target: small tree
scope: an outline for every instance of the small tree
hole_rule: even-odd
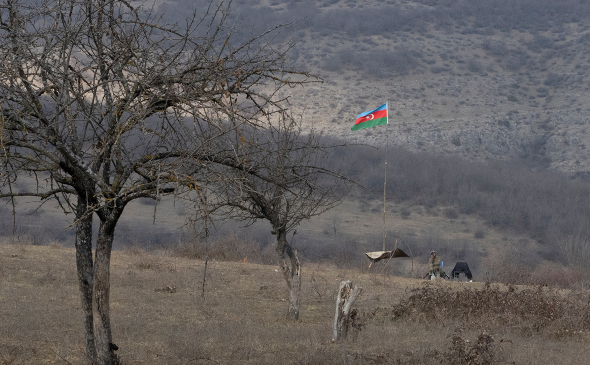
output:
[[[295,229],[302,222],[320,214],[340,204],[347,191],[346,180],[334,167],[329,166],[331,148],[321,142],[320,137],[313,130],[304,133],[300,125],[287,113],[269,116],[265,129],[252,129],[237,131],[234,138],[242,143],[234,143],[232,153],[227,155],[227,159],[214,166],[220,176],[231,176],[231,179],[219,179],[212,186],[209,204],[216,213],[227,218],[238,219],[251,223],[261,219],[269,222],[272,228],[271,234],[276,235],[276,249],[279,265],[286,281],[290,292],[287,317],[297,320],[299,316],[301,291],[301,266],[297,249],[288,242],[288,232],[296,233]]]
[[[161,25],[152,14],[137,10],[124,0],[43,0],[34,4],[11,0],[0,0],[0,151],[2,162],[0,197],[12,199],[19,196],[32,196],[57,201],[65,213],[74,212],[76,260],[85,321],[86,351],[89,363],[110,364],[118,362],[111,333],[109,302],[110,278],[110,256],[117,223],[129,201],[139,198],[160,199],[161,195],[194,191],[209,180],[208,165],[223,158],[232,142],[228,137],[246,126],[256,124],[268,114],[268,109],[283,110],[276,92],[285,85],[291,86],[308,82],[308,75],[289,69],[285,64],[289,42],[271,48],[268,38],[276,33],[276,29],[239,45],[232,45],[233,29],[226,28],[225,23],[229,11],[228,7],[211,5],[199,18],[195,13],[187,19],[185,28]],[[92,255],[92,226],[94,214],[100,221],[94,261]],[[32,189],[20,181],[36,181]],[[225,139],[223,144],[213,142]]]

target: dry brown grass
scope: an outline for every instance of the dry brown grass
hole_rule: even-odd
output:
[[[584,363],[590,341],[589,292],[494,284],[438,281],[434,282],[390,276],[377,265],[365,273],[324,264],[308,264],[303,267],[303,299],[300,322],[285,321],[287,288],[276,266],[239,262],[209,261],[204,296],[202,295],[204,261],[169,256],[164,253],[152,254],[135,249],[126,252],[113,252],[111,308],[114,339],[124,364],[493,364]],[[82,322],[73,249],[0,244],[0,364],[83,363]],[[336,290],[340,281],[349,279],[364,289],[356,304],[362,325],[347,341],[331,343]]]
[[[276,253],[269,247],[264,251],[257,242],[251,239],[245,239],[240,237],[234,233],[211,242],[205,242],[197,240],[187,242],[183,242],[179,245],[168,248],[168,252],[171,256],[205,260],[205,258],[221,261],[238,261],[260,263],[268,263],[274,260]]]

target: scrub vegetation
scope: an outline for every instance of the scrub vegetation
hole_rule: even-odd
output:
[[[586,272],[590,261],[590,234],[586,223],[590,217],[590,185],[584,180],[570,178],[559,172],[530,170],[522,161],[477,163],[456,157],[413,152],[393,147],[389,152],[387,190],[389,201],[387,215],[388,248],[398,240],[404,249],[409,247],[415,257],[428,257],[429,250],[436,249],[452,266],[451,260],[467,260],[480,278],[487,273],[507,283],[531,283],[530,274],[547,263],[570,268],[575,271]],[[346,204],[322,215],[323,220],[313,219],[293,239],[303,258],[308,262],[329,261],[336,265],[354,265],[360,267],[366,263],[358,259],[367,250],[381,247],[383,176],[384,157],[381,151],[363,145],[336,149],[333,166],[342,166],[352,160],[344,174],[364,187],[350,196]],[[212,227],[208,251],[198,238],[200,233],[180,228],[188,221],[183,209],[160,205],[160,215],[171,213],[163,223],[154,225],[151,221],[154,206],[140,204],[130,207],[132,213],[122,218],[122,225],[113,245],[119,249],[133,247],[148,249],[173,246],[192,252],[193,258],[204,258],[206,254],[219,259],[253,258],[265,251],[272,252],[274,246],[270,229],[261,223],[247,228],[238,223],[226,222]],[[66,246],[71,245],[69,231],[59,231],[55,234],[41,234],[45,228],[60,223],[55,216],[46,211],[33,213],[32,217],[44,217],[45,221],[37,221],[39,228],[27,226],[27,216],[18,216],[15,235],[7,238],[12,242],[42,245],[58,242]],[[493,253],[501,255],[493,258],[493,262],[512,268],[491,274],[489,269],[482,269],[483,263],[492,259]],[[446,222],[451,225],[446,234],[443,229],[426,232],[432,221]],[[236,230],[244,241],[239,250],[229,244],[235,242]],[[409,225],[427,219],[431,220],[418,229],[404,229]],[[13,228],[11,220],[5,220],[3,232],[10,235]],[[4,216],[10,216],[10,209],[4,206],[1,211]],[[367,225],[364,215],[377,223]],[[259,263],[273,263],[267,259]],[[398,275],[409,276],[404,271]],[[141,215],[149,217],[141,221]],[[242,252],[246,246],[250,252]]]
[[[262,97],[289,101],[289,111],[301,116],[302,127],[322,131],[321,146],[338,146],[320,159],[328,166],[343,166],[342,175],[357,184],[355,189],[336,207],[280,236],[261,220],[194,221],[195,210],[176,196],[161,197],[157,185],[151,199],[141,197],[129,203],[117,224],[111,263],[111,314],[113,338],[121,364],[487,364],[584,363],[590,339],[589,298],[590,273],[590,157],[587,113],[590,30],[590,3],[578,1],[532,0],[397,0],[368,2],[353,0],[234,0],[223,17],[233,36],[225,44],[232,48],[282,24],[264,43],[272,48],[282,44],[294,45],[280,60],[324,79],[296,91],[280,89]],[[18,197],[0,210],[0,364],[85,363],[84,336],[74,253],[75,232],[70,217],[60,217],[59,206]],[[341,280],[350,280],[364,289],[355,306],[357,315],[349,340],[332,343],[331,332],[336,291]],[[277,239],[288,240],[303,267],[300,278],[301,309],[299,321],[285,321],[289,292],[277,262]],[[475,281],[423,281],[429,251],[436,250],[448,274],[455,261],[468,261]],[[350,125],[358,113],[376,106],[385,97],[389,102],[390,126],[349,133]],[[208,9],[209,0],[155,2],[153,13],[163,12],[162,22],[182,22],[187,9]],[[381,250],[383,241],[387,249],[402,247],[412,258],[377,263],[369,269],[364,252]],[[244,204],[248,197],[259,204],[261,195],[247,195],[249,180],[238,176],[224,188],[242,193],[232,204]],[[384,167],[387,158],[387,204],[383,203]],[[17,193],[32,188],[26,181],[10,187]],[[346,188],[334,187],[334,192],[342,196]]]
[[[276,265],[262,265],[243,261],[210,260],[203,292],[203,261],[179,256],[177,252],[166,251],[150,252],[135,249],[112,252],[112,295],[113,329],[122,362],[128,364],[485,364],[584,363],[590,336],[590,323],[588,319],[588,291],[580,289],[561,289],[549,286],[519,286],[478,282],[425,281],[389,275],[387,267],[409,260],[375,265],[369,270],[352,270],[325,263],[310,266],[303,274],[301,317],[299,322],[285,321],[285,302],[289,296]],[[78,337],[84,334],[79,322],[79,297],[73,262],[74,250],[57,246],[0,245],[0,298],[2,329],[0,345],[0,364],[83,363],[84,348]],[[358,314],[355,325],[346,340],[333,343],[331,339],[334,316],[334,305],[339,283],[349,279],[364,289],[354,306]]]

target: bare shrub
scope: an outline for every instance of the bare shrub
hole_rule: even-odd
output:
[[[474,238],[481,239],[485,237],[485,232],[482,228],[478,228],[475,232],[474,234]]]
[[[449,353],[445,354],[445,357],[450,364],[463,365],[479,365],[490,364],[499,362],[498,355],[501,354],[501,350],[496,350],[494,340],[492,336],[484,332],[479,334],[476,341],[472,342],[459,335],[452,336],[452,344]],[[460,328],[455,331],[460,333]]]
[[[431,67],[430,71],[435,74],[440,74],[438,73],[446,72],[450,71],[450,68],[446,67],[438,66],[434,66],[432,67]]]
[[[511,125],[509,120],[507,119],[501,119],[496,123],[501,126],[510,129]],[[512,95],[509,95],[508,98],[509,101],[518,101],[518,99]],[[513,96],[514,98],[514,100],[511,100],[510,97]]]
[[[236,234],[220,238],[212,243],[208,243],[198,240],[190,242],[184,242],[177,246],[171,248],[171,255],[178,257],[182,257],[194,259],[203,259],[207,258],[222,261],[238,261],[255,262],[268,261],[268,251],[262,252],[260,245],[252,239],[247,239],[241,238]]]
[[[48,247],[49,247],[53,249],[62,249],[63,247],[63,245],[59,242],[53,241],[49,243]]]
[[[549,49],[553,47],[553,41],[552,39],[545,36],[539,34],[535,34],[532,40],[527,44],[527,48],[533,52],[539,53],[545,49]]]
[[[132,256],[144,255],[146,251],[136,246],[131,246],[126,248],[125,248],[124,252],[129,255]]]
[[[538,92],[537,98],[538,97],[543,98],[548,96],[548,93],[550,91],[546,88],[544,87],[540,87],[535,90]]]
[[[400,211],[400,213],[403,219],[407,219],[409,218],[411,214],[410,210],[406,207],[402,207]]]
[[[483,71],[483,67],[480,62],[476,59],[475,58],[471,58],[467,63],[467,67],[469,71],[474,73],[478,73]]]
[[[579,179],[572,180],[563,174],[552,171],[540,171],[552,162],[547,152],[549,133],[542,134],[521,144],[520,160],[514,160],[508,163],[504,162],[473,163],[454,157],[411,152],[401,148],[394,148],[392,153],[396,158],[388,162],[387,191],[401,202],[409,202],[431,208],[442,205],[456,207],[457,211],[466,214],[477,214],[489,225],[525,233],[536,240],[550,243],[556,248],[555,242],[573,232],[579,232],[580,239],[590,238],[590,231],[586,223],[590,217],[590,184]],[[339,154],[338,158],[353,160],[353,156],[361,161],[346,172],[348,176],[373,191],[379,191],[383,185],[383,157],[374,151],[358,149]],[[510,120],[503,119],[498,123],[507,128],[511,127]],[[365,198],[377,197],[367,189]],[[543,127],[548,133],[552,123],[547,122],[549,127]],[[367,207],[361,206],[361,211]]]
[[[134,256],[132,263],[133,267],[140,270],[155,270],[159,271],[164,269],[164,265],[161,258],[155,255],[151,255],[144,253]]]
[[[22,360],[26,351],[22,346],[11,345],[9,346],[4,346],[0,347],[0,364],[4,365],[17,364]]]
[[[479,289],[466,287],[462,290],[454,291],[439,286],[429,285],[414,289],[411,295],[390,308],[387,315],[392,320],[396,321],[400,320],[433,323],[450,323],[450,321],[460,321],[464,323],[476,323],[488,326],[526,326],[539,331],[545,329],[553,333],[566,330],[585,330],[590,329],[590,320],[586,314],[590,306],[587,300],[588,293],[563,296],[556,291],[539,286],[535,289],[528,288],[520,290],[513,286],[509,286],[502,288],[498,285],[492,285],[486,282],[485,288]]]
[[[273,265],[277,263],[277,258],[276,245],[272,244],[269,244],[265,246],[260,250],[260,255],[257,261],[254,261],[261,264],[268,265]]]
[[[206,251],[205,244],[199,241],[193,241],[191,242],[183,242],[176,246],[170,248],[170,254],[175,257],[180,257],[192,259],[204,259],[206,255]]]
[[[582,267],[590,270],[590,238],[577,234],[575,235],[567,235],[557,240],[558,245],[562,256],[567,264],[576,267]]]
[[[545,86],[552,87],[558,87],[562,85],[566,80],[566,76],[559,74],[551,72],[550,71],[547,76],[543,83]]]
[[[404,47],[399,47],[393,50],[384,50],[374,49],[369,52],[361,52],[357,49],[346,48],[326,57],[323,61],[323,69],[330,71],[337,72],[343,69],[358,71],[363,69],[366,77],[372,77],[389,76],[393,74],[403,75],[415,69],[420,63],[416,61],[419,55],[417,51]]]
[[[449,219],[456,219],[460,216],[459,215],[456,209],[451,207],[452,208],[446,208],[444,211],[444,216]]]
[[[487,38],[489,39],[485,39],[482,43],[482,48],[489,53],[494,56],[500,56],[502,57],[507,55],[509,51],[508,47],[504,41],[498,41],[494,40]]]
[[[212,244],[209,251],[209,256],[212,258],[223,261],[255,261],[260,255],[260,247],[258,243],[251,240],[241,238],[236,234],[224,237],[223,237]]]
[[[166,271],[173,272],[176,270],[174,266],[168,262],[165,257],[170,256],[165,252],[159,252],[155,250],[148,250],[148,251],[136,246],[131,246],[126,248],[123,252],[131,258],[127,259],[133,269],[144,270]]]
[[[490,281],[516,285],[519,284],[527,284],[531,283],[531,269],[524,265],[521,259],[521,257],[515,254],[514,250],[510,251],[505,247],[491,253],[481,261],[484,269],[486,280]]]
[[[367,351],[359,352],[346,351],[342,352],[335,349],[325,348],[308,353],[293,363],[298,365],[351,364],[389,364],[430,365],[484,365],[502,362],[504,357],[501,347],[496,344],[493,337],[485,332],[481,332],[474,341],[470,341],[461,333],[462,329],[456,329],[454,335],[450,337],[451,343],[448,351],[430,350],[415,350],[395,351],[391,350],[385,353],[371,353]]]
[[[567,267],[558,263],[546,262],[536,267],[531,273],[530,278],[531,282],[535,284],[552,286],[562,288],[587,288],[590,281],[590,273],[586,270],[580,267],[572,266]]]
[[[42,244],[43,235],[34,231],[27,230],[25,227],[17,227],[12,235],[6,237],[7,243],[17,245],[29,245],[38,246]]]
[[[517,262],[508,262],[503,265],[501,270],[496,274],[496,281],[508,285],[519,285],[532,284],[532,275],[531,277],[532,270],[521,263]]]
[[[512,51],[503,61],[505,67],[509,70],[513,72],[520,70],[523,66],[529,65],[533,63],[531,56],[525,50],[517,49]]]

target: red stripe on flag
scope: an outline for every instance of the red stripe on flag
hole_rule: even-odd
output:
[[[387,117],[387,109],[383,110],[381,110],[357,119],[355,123],[355,125],[371,120],[380,118]]]

